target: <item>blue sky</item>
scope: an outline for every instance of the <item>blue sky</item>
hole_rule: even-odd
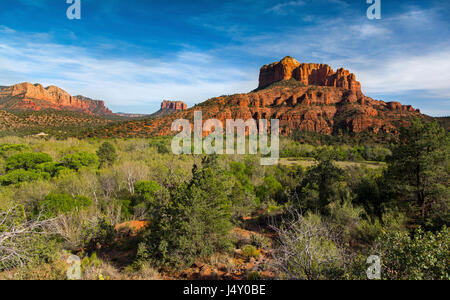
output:
[[[367,0],[241,0],[231,1],[193,0],[189,1],[99,0],[82,0],[82,20],[68,20],[66,16],[68,5],[65,0],[0,0],[0,86],[26,81],[48,85],[57,85],[75,95],[80,94],[97,99],[104,99],[109,107],[115,111],[150,113],[157,110],[162,99],[182,100],[191,105],[219,95],[247,92],[257,87],[259,67],[290,55],[302,62],[328,63],[334,68],[344,67],[356,73],[365,93],[373,98],[410,104],[431,115],[438,116],[450,115],[450,5],[449,1],[397,0],[382,0],[382,20],[369,20],[366,16]]]

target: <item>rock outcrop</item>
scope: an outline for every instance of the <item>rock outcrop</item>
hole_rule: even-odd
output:
[[[50,86],[46,88],[39,84],[22,83],[1,89],[0,90],[0,109],[19,110],[28,110],[39,111],[45,109],[79,111],[90,114],[105,115],[109,115],[113,113],[106,107],[104,101],[96,100],[81,96],[71,96],[70,94],[56,86]]]
[[[305,85],[310,85],[334,87],[346,89],[354,91],[359,98],[362,94],[361,89],[361,84],[356,80],[356,76],[343,68],[339,69],[335,72],[330,66],[325,64],[301,63],[291,57],[286,57],[278,62],[263,66],[260,72],[259,85],[259,89],[267,87],[274,83],[285,80],[294,79]]]
[[[263,66],[260,71],[259,82],[259,88],[264,88],[276,82],[293,78],[294,71],[299,68],[301,64],[298,61],[291,57],[286,57],[278,62]]]
[[[157,112],[151,115],[149,115],[153,118],[157,118],[167,116],[178,112],[182,112],[188,109],[188,105],[181,101],[176,101],[164,100],[161,104],[161,109]]]
[[[174,101],[164,100],[161,105],[161,109],[163,110],[167,110],[182,111],[187,109],[187,105],[184,102],[180,101]]]
[[[115,131],[121,134],[126,131],[128,136],[172,135],[171,124],[176,119],[187,119],[193,121],[194,111],[202,111],[205,119],[219,119],[224,125],[227,119],[279,119],[281,134],[288,135],[296,131],[311,132],[329,135],[349,134],[356,137],[364,133],[382,138],[398,134],[399,128],[408,125],[410,120],[415,117],[428,118],[412,107],[403,105],[397,102],[386,102],[375,100],[364,95],[361,91],[361,84],[357,81],[355,75],[344,69],[340,69],[335,72],[327,64],[303,64],[288,56],[279,62],[264,66],[261,70],[260,77],[260,88],[250,93],[219,97],[211,99],[186,110],[180,110],[169,115],[158,115],[151,119],[128,123],[123,126],[108,128],[108,133],[113,135]],[[163,107],[171,107],[167,103],[163,103]]]

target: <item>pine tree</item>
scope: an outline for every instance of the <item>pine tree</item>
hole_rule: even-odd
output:
[[[106,165],[107,165],[111,166],[115,161],[117,159],[117,155],[116,150],[112,144],[108,142],[104,142],[100,147],[98,151],[97,150],[97,155],[99,158],[100,164],[100,168]]]
[[[419,119],[415,119],[409,128],[402,128],[400,137],[393,149],[393,154],[388,160],[388,169],[386,177],[393,185],[395,190],[399,191],[396,196],[414,217],[418,217],[424,221],[428,217],[441,219],[439,220],[448,224],[449,218],[448,210],[450,196],[449,181],[450,177],[449,175],[450,139],[448,133],[435,122],[429,123],[422,123]]]
[[[205,257],[219,251],[229,248],[231,244],[228,235],[231,228],[231,203],[229,197],[230,189],[228,184],[230,180],[214,161],[209,161],[201,168],[193,167],[193,177],[191,181],[181,186],[172,197],[171,201],[151,223],[146,243],[154,263],[178,268],[191,265],[198,257]]]

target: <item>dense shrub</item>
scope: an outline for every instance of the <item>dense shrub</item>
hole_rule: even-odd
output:
[[[171,138],[100,141],[96,139],[71,140],[0,138],[0,210],[19,203],[25,206],[20,216],[13,215],[9,224],[21,229],[28,224],[35,223],[40,212],[45,212],[47,234],[42,234],[44,227],[16,240],[31,267],[20,267],[20,260],[9,260],[7,269],[27,270],[25,278],[66,278],[59,268],[53,269],[52,257],[59,247],[84,255],[98,251],[101,255],[137,249],[137,259],[134,271],[124,276],[135,276],[138,268],[162,268],[166,271],[188,267],[194,262],[214,261],[216,256],[230,257],[229,248],[242,249],[245,256],[254,257],[260,248],[275,254],[275,265],[280,278],[311,279],[367,279],[367,256],[381,254],[383,266],[382,275],[383,279],[448,279],[448,229],[443,230],[448,212],[447,181],[448,155],[444,132],[433,126],[415,124],[394,146],[385,171],[384,164],[376,164],[367,168],[361,164],[334,164],[335,160],[383,160],[390,153],[385,146],[343,139],[313,136],[305,144],[282,139],[282,148],[286,156],[316,158],[317,163],[309,167],[287,165],[261,167],[259,157],[238,156],[208,157],[199,164],[199,156],[174,156],[165,154]],[[143,229],[137,233],[116,235],[115,226],[131,220]],[[86,278],[99,278],[101,266],[88,264]],[[272,269],[273,259],[264,251],[264,262],[268,257],[268,265],[258,264],[259,271]],[[105,143],[111,145],[120,161],[116,166],[110,155],[113,151]],[[40,153],[20,153],[32,149],[60,159],[52,163],[50,156]],[[294,206],[299,212],[290,223],[289,213]],[[422,225],[423,231],[413,234],[407,230]],[[419,175],[422,185],[417,185],[412,174]],[[425,198],[425,205],[416,199],[421,192]],[[273,224],[278,235],[274,235],[268,227]],[[249,273],[249,277],[259,278],[258,273]],[[239,229],[258,230],[258,234]],[[102,161],[101,170],[96,169]]]
[[[280,152],[280,156],[286,158],[292,157],[303,158],[313,158],[320,152],[324,150],[334,153],[336,160],[341,161],[377,161],[384,162],[391,153],[390,149],[377,145],[352,146],[344,145],[340,145],[336,144],[324,146],[315,146],[297,142],[290,140],[282,140]]]
[[[260,251],[252,245],[247,245],[243,247],[242,251],[242,255],[248,258],[258,258],[260,255]]]
[[[29,146],[22,144],[1,144],[0,147],[0,156],[4,156],[5,157],[9,156],[8,154],[16,152],[20,152],[29,149]]]
[[[135,193],[139,195],[143,199],[147,201],[151,201],[155,195],[155,194],[161,187],[157,182],[153,181],[140,181],[135,184]]]
[[[321,280],[319,279],[336,279],[342,276],[343,263],[344,263],[341,251],[338,247],[331,232],[322,221],[320,216],[311,214],[305,217],[295,212],[291,218],[285,219],[281,225],[274,228],[278,235],[278,241],[279,245],[275,253],[275,263],[284,277],[288,279]]]
[[[159,138],[152,138],[149,142],[149,146],[157,149],[158,153],[162,154],[166,154],[171,153],[171,140],[166,138],[162,138],[158,137]]]
[[[55,240],[51,234],[45,234],[47,225],[46,221],[38,220],[29,220],[23,207],[19,205],[11,208],[8,211],[0,210],[0,271],[7,270],[16,267],[20,267],[24,268],[30,265],[50,262],[54,259],[59,247]]]
[[[6,174],[7,175],[0,176],[0,181],[1,185],[5,186],[12,185],[24,182],[28,182],[35,181],[40,179],[44,179],[47,180],[50,178],[50,174],[45,172],[42,172],[34,170],[27,171],[22,169],[18,170],[11,171]]]
[[[258,198],[262,201],[265,201],[274,200],[281,203],[284,198],[283,189],[282,185],[277,181],[277,179],[272,176],[268,176],[264,178],[264,183],[260,186],[257,189],[256,194]]]
[[[100,147],[98,151],[97,150],[97,155],[100,163],[100,167],[107,165],[111,166],[115,161],[117,159],[117,155],[115,147],[110,143],[108,142],[104,142]]]
[[[52,177],[58,176],[58,175],[68,171],[71,170],[58,163],[50,162],[46,162],[48,163],[45,163],[37,165],[35,169],[41,172],[48,173]]]
[[[22,169],[26,170],[35,169],[37,165],[45,163],[52,162],[52,158],[48,154],[44,153],[20,153],[10,157],[6,159],[6,170],[8,171]]]
[[[446,226],[442,230],[436,233],[428,232],[418,229],[412,236],[405,232],[387,232],[378,239],[378,250],[382,260],[382,278],[390,280],[450,280],[450,231]]]
[[[232,245],[228,235],[231,228],[231,209],[228,197],[229,190],[226,185],[227,180],[216,164],[214,167],[194,168],[193,173],[193,179],[188,183],[181,186],[168,204],[160,208],[160,212],[151,222],[145,241],[146,247],[153,263],[178,268],[191,265],[198,257],[207,257],[216,251],[227,250]]]
[[[77,171],[83,167],[93,166],[97,166],[99,162],[98,158],[95,154],[91,154],[86,152],[81,152],[79,153],[73,154],[65,156],[62,161],[63,165],[66,167]]]
[[[40,210],[44,211],[47,217],[55,216],[84,208],[92,205],[92,201],[88,198],[83,196],[79,196],[73,197],[67,194],[56,194],[50,193],[52,194],[47,195],[44,199],[39,205]]]
[[[142,216],[142,217],[146,216],[148,212],[154,211],[154,210],[158,205],[156,199],[158,195],[159,197],[158,191],[159,192],[163,189],[157,182],[153,181],[140,181],[135,184],[134,190],[136,194],[132,202],[133,206],[133,209],[135,216]]]

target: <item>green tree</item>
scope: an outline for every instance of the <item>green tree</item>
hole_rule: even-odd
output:
[[[135,201],[133,201],[134,210],[140,209],[142,211],[150,211],[154,209],[157,204],[155,201],[157,194],[162,188],[157,182],[153,181],[140,181],[135,184],[134,190],[136,194]]]
[[[410,127],[401,129],[401,133],[399,139],[394,146],[391,157],[388,158],[388,168],[386,176],[391,186],[391,192],[396,199],[400,200],[399,204],[407,209],[413,217],[417,218],[423,222],[430,221],[430,218],[445,224],[449,224],[449,201],[450,197],[449,182],[449,173],[450,141],[449,134],[435,122],[429,123],[423,123],[418,119],[414,119]]]
[[[279,181],[278,183],[278,180],[272,176],[266,176],[264,179],[264,183],[260,186],[257,189],[256,194],[258,198],[262,201],[267,201],[271,200],[278,201],[282,199],[283,195],[283,187]]]
[[[344,176],[345,172],[334,164],[334,160],[336,156],[336,152],[323,149],[323,151],[318,152],[316,155],[317,165],[308,170],[307,174],[300,184],[295,190],[296,191],[295,196],[298,197],[296,204],[301,210],[310,210],[324,214],[328,214],[328,205],[333,202],[343,200],[347,195],[343,186]]]
[[[29,148],[29,146],[21,144],[0,144],[0,156],[7,157],[11,155],[9,154],[14,154],[15,152],[19,152],[30,149]]]
[[[54,177],[58,175],[62,172],[64,172],[71,169],[69,169],[67,168],[58,163],[51,162],[47,162],[47,163],[40,164],[36,166],[36,170],[50,174],[51,177]]]
[[[146,247],[151,258],[155,264],[170,266],[181,268],[192,264],[196,259],[210,255],[217,251],[228,249],[231,245],[228,235],[231,228],[231,204],[228,196],[230,189],[227,184],[228,180],[221,169],[211,161],[205,161],[204,168],[193,167],[193,179],[188,183],[183,184],[172,197],[169,203],[160,209],[160,213],[151,221],[146,242]]]
[[[237,162],[231,162],[230,164],[231,172],[234,178],[234,185],[232,189],[232,194],[231,196],[233,216],[236,219],[247,216],[255,209],[258,204],[258,200],[255,195],[255,189],[250,180],[251,172],[251,167],[243,163]]]
[[[85,152],[79,152],[81,153],[72,154],[65,156],[62,161],[64,166],[70,169],[76,170],[77,171],[83,167],[93,166],[97,166],[99,162],[98,161],[98,157],[94,154],[89,153]]]
[[[58,215],[67,213],[87,207],[92,205],[92,201],[88,198],[83,196],[79,196],[73,197],[67,194],[57,194],[51,193],[44,198],[39,204],[39,209],[45,212],[46,217],[54,217]]]
[[[153,181],[140,181],[135,184],[135,193],[142,197],[144,199],[148,201],[150,201],[155,195],[155,194],[161,187],[157,182]]]
[[[97,155],[99,159],[100,165],[101,168],[105,165],[111,166],[116,160],[117,159],[117,155],[115,147],[110,143],[108,142],[104,142],[100,147],[97,152]]]
[[[34,170],[27,171],[22,169],[8,172],[6,175],[0,176],[0,183],[5,186],[12,185],[24,182],[30,182],[35,181],[41,179],[50,179],[50,174],[49,174],[45,172],[41,172]]]
[[[51,156],[45,153],[20,153],[10,157],[6,159],[6,170],[8,171],[22,169],[26,170],[35,169],[37,165],[44,163],[52,162]]]

